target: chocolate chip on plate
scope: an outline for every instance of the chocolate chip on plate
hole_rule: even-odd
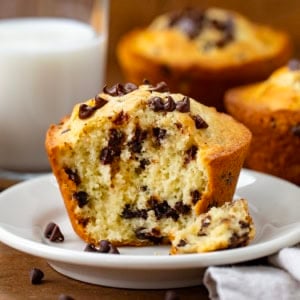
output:
[[[44,276],[43,270],[42,272],[41,270],[37,268],[34,268],[30,270],[30,275],[29,273],[31,285],[32,284],[34,285],[41,284],[42,280]]]
[[[113,245],[107,240],[100,240],[98,244],[99,245],[87,244],[86,246],[84,250],[84,251],[89,252],[103,253],[116,254],[120,254],[118,248]]]
[[[53,222],[50,222],[46,227],[45,231],[44,232],[44,236],[52,242],[62,242],[64,241],[64,237],[58,225]]]
[[[85,252],[98,252],[98,249],[92,244],[87,244],[85,248],[84,249]]]

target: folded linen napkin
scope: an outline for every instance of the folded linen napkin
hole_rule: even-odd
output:
[[[239,265],[216,267],[210,267],[205,271],[203,282],[209,292],[210,299],[215,300],[300,300],[300,244],[297,246],[283,249],[276,254],[269,257],[266,261],[269,264],[261,265]]]

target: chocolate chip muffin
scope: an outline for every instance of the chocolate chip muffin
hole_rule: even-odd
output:
[[[300,145],[300,62],[297,60],[291,60],[287,65],[278,69],[266,80],[262,82],[250,85],[238,87],[227,92],[225,98],[225,104],[229,113],[249,128],[253,134],[253,138],[249,152],[245,162],[246,167],[277,176],[283,178],[300,185],[300,157],[299,153]]]
[[[146,78],[153,82],[166,81],[172,91],[178,91],[194,98],[209,106],[215,106],[218,110],[223,110],[223,97],[226,90],[235,86],[265,79],[273,70],[286,63],[291,54],[291,43],[287,34],[252,22],[236,12],[213,8],[202,10],[195,8],[176,12],[171,12],[158,17],[146,28],[136,29],[124,35],[118,44],[117,53],[121,67],[127,80],[137,83]]]
[[[194,253],[205,252],[229,248],[234,248],[248,245],[255,235],[255,229],[253,221],[249,213],[247,201],[244,199],[241,199],[231,202],[226,203],[221,207],[213,207],[206,213],[202,214],[184,228],[178,231],[172,241],[171,254],[185,253]]]
[[[61,124],[51,126],[46,136],[46,147],[52,168],[58,182],[72,224],[78,235],[88,243],[96,244],[100,240],[109,240],[114,246],[127,245],[145,245],[169,243],[178,230],[182,229],[200,214],[232,200],[238,178],[251,138],[249,130],[229,116],[207,107],[184,95],[170,93],[164,82],[154,85],[146,83],[138,87],[133,84],[117,84],[111,88],[105,87],[102,93],[90,100],[75,106],[70,117],[64,119]]]

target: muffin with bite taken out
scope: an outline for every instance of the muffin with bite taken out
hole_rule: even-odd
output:
[[[231,203],[240,171],[244,161],[251,138],[251,134],[247,128],[228,115],[218,112],[213,108],[205,106],[189,97],[179,93],[171,93],[164,81],[152,86],[149,82],[139,86],[132,84],[117,84],[110,88],[105,87],[102,93],[91,99],[75,106],[70,116],[64,119],[60,124],[51,126],[48,131],[46,141],[46,148],[53,171],[59,185],[70,220],[76,233],[89,244],[96,244],[101,240],[107,240],[115,246],[129,245],[136,246],[159,244],[166,244],[176,239],[177,232],[196,222],[201,214],[208,212],[212,207],[226,210],[230,209],[222,206]],[[213,232],[215,227],[228,230],[222,241],[207,247],[207,251],[246,244],[253,238],[253,224],[246,205],[236,202],[233,206],[232,212],[240,207],[243,214],[235,216],[243,223],[248,223],[244,229],[235,222],[222,221],[211,226]],[[174,253],[183,253],[190,249],[182,247],[179,252],[174,244]],[[236,243],[231,239],[232,235],[241,242]],[[194,247],[196,252],[206,249]]]

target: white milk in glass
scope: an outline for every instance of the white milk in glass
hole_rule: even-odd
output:
[[[23,171],[40,171],[49,167],[44,148],[45,133],[51,123],[57,123],[65,115],[70,113],[74,104],[95,96],[102,89],[105,63],[106,36],[97,35],[93,28],[84,23],[68,19],[38,18],[26,18],[22,19],[0,20],[0,168]]]

